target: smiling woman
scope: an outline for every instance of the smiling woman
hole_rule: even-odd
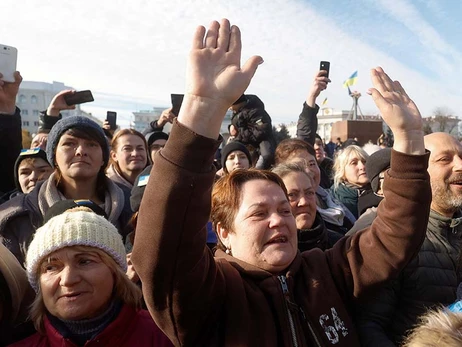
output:
[[[38,346],[51,345],[70,346],[90,344],[94,341],[105,346],[113,345],[122,346],[171,346],[170,342],[157,327],[145,310],[140,310],[141,293],[137,286],[131,282],[125,274],[127,267],[126,256],[121,237],[113,225],[87,207],[77,207],[50,218],[48,222],[37,231],[27,253],[27,271],[29,282],[37,293],[30,314],[38,333],[13,346]]]

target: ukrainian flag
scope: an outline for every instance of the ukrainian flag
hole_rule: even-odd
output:
[[[354,85],[356,83],[357,79],[357,71],[355,71],[348,79],[344,81],[343,86],[345,88],[347,88]]]

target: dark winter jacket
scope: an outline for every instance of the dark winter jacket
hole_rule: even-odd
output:
[[[213,256],[207,247],[205,229],[210,213],[211,191],[214,179],[213,158],[220,141],[202,137],[175,122],[169,140],[164,149],[157,152],[152,173],[143,198],[138,219],[136,240],[131,259],[142,281],[145,301],[156,322],[175,345],[196,346],[359,346],[359,341],[350,314],[356,299],[398,273],[416,253],[424,238],[431,195],[427,170],[428,155],[416,156],[393,152],[393,165],[385,177],[385,199],[379,208],[378,217],[367,231],[338,241],[334,247],[324,252],[319,249],[298,253],[288,269],[278,276],[219,251]]]
[[[252,145],[257,149],[262,141],[268,141],[275,145],[272,127],[271,119],[268,113],[265,111],[263,102],[255,95],[246,95],[248,101],[246,105],[232,115],[231,124],[238,129],[238,133],[235,140],[247,145]]]
[[[299,117],[297,124],[297,138],[302,140],[312,145],[313,146],[315,142],[316,134],[318,126],[318,121],[317,114],[319,110],[319,106],[317,105],[313,108],[309,106],[304,101],[302,111]]]
[[[11,192],[16,188],[14,174],[14,164],[20,153],[22,146],[21,119],[20,109],[16,107],[14,115],[0,114],[0,155],[1,160],[0,171],[0,204],[8,199]]]
[[[102,346],[111,346],[130,347],[134,346],[145,347],[160,347],[173,346],[169,340],[155,324],[147,311],[143,310],[136,311],[129,306],[125,305],[115,320],[111,323],[99,334],[91,340],[85,343],[85,347]],[[11,345],[13,347],[53,347],[57,346],[64,347],[78,347],[73,342],[65,338],[55,329],[46,316],[44,317],[45,336],[37,333],[28,338]]]
[[[328,189],[332,186],[333,182],[334,171],[333,168],[333,160],[326,156],[323,160],[319,165],[320,173],[320,186],[324,188],[324,189]]]
[[[61,119],[62,119],[62,115],[61,113],[56,117],[47,115],[46,110],[45,111],[41,111],[39,117],[39,125],[38,132],[49,132],[54,125]]]
[[[323,250],[325,250],[333,247],[336,242],[340,240],[343,236],[342,234],[327,229],[321,215],[317,211],[315,220],[312,227],[309,229],[302,229],[297,231],[298,237],[298,249],[302,252],[316,248]]]
[[[47,181],[38,182],[33,191],[27,194],[21,194],[5,203],[0,206],[0,240],[16,257],[23,266],[28,247],[37,228],[41,226],[43,222],[43,216],[40,210],[38,201],[41,186]],[[127,227],[132,214],[130,207],[129,200],[130,190],[126,189],[119,185],[116,186],[122,190],[125,200],[120,202],[124,205],[123,209],[118,219],[118,224],[116,226],[123,237],[127,235],[130,230]]]
[[[399,345],[404,335],[418,322],[418,318],[428,310],[439,304],[446,306],[456,301],[456,291],[461,278],[458,264],[462,245],[462,216],[460,212],[453,219],[444,217],[431,210],[424,242],[416,257],[404,268],[397,279],[389,283],[380,291],[361,305],[358,315],[358,328],[364,346],[392,346]]]

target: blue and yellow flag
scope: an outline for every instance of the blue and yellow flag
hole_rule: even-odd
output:
[[[354,85],[356,83],[357,79],[357,71],[355,71],[348,79],[344,81],[343,86],[345,88],[347,88]]]
[[[328,100],[327,96],[322,103],[321,105],[323,106],[327,104]]]

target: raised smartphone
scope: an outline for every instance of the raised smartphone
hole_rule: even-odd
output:
[[[6,82],[15,82],[14,75],[15,70],[16,72],[17,58],[17,48],[1,44],[0,45],[0,72],[3,76],[1,79]]]
[[[178,116],[179,112],[184,96],[183,94],[171,94],[172,109],[172,113],[176,116]]]
[[[327,73],[326,77],[329,78],[330,66],[330,62],[326,61],[321,61],[320,64],[320,70],[324,70],[328,72]]]
[[[83,90],[85,91],[80,91],[73,93],[65,94],[63,97],[65,101],[68,106],[85,103],[94,101],[94,99],[90,90]]]
[[[111,130],[115,130],[117,127],[116,123],[117,121],[117,113],[112,111],[107,111],[107,116],[106,120],[108,121]]]

